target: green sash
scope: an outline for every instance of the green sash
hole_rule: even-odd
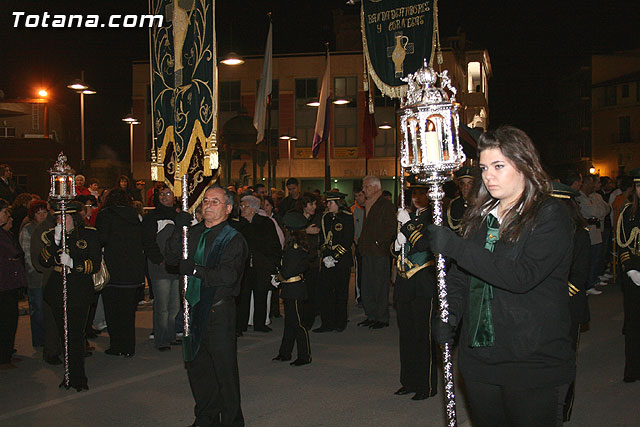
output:
[[[186,299],[192,307],[200,301],[200,295],[201,279],[195,276],[189,276],[187,288],[185,295]],[[205,229],[200,238],[194,256],[194,262],[198,265],[204,265],[204,255],[206,244],[206,235],[210,232],[212,228]]]
[[[469,302],[469,347],[489,347],[494,345],[495,339],[494,329],[492,320],[491,301],[493,298],[493,290],[492,286],[472,275],[470,283]],[[487,225],[487,234],[484,248],[493,252],[496,243],[499,239],[499,224],[497,220],[493,215],[489,214],[486,219]]]

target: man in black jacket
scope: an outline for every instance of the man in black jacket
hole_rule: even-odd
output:
[[[257,214],[260,204],[260,200],[254,196],[244,196],[241,200],[240,208],[242,217],[248,222],[243,229],[243,235],[247,241],[250,253],[247,263],[245,276],[240,297],[239,309],[238,332],[246,332],[249,316],[251,293],[253,292],[254,305],[253,320],[254,331],[267,332],[272,331],[266,324],[267,297],[270,285],[271,274],[275,273],[279,264],[281,256],[281,245],[274,224],[271,219]]]
[[[233,208],[233,197],[229,192],[217,186],[211,186],[206,190],[202,205],[203,221],[190,228],[188,237],[189,253],[187,260],[182,260],[182,227],[190,225],[191,217],[185,212],[177,213],[175,221],[176,227],[166,246],[165,262],[169,264],[180,263],[180,273],[190,276],[187,295],[191,308],[190,334],[185,336],[184,346],[186,366],[191,388],[195,401],[195,421],[192,426],[206,426],[217,425],[244,426],[244,419],[241,411],[235,328],[236,307],[235,299],[239,294],[248,248],[245,239],[228,224],[227,220]]]

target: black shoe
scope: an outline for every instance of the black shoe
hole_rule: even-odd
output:
[[[171,341],[170,345],[175,346],[182,345],[182,340],[178,339],[177,339],[173,341]]]
[[[92,327],[91,330],[92,334],[97,335],[101,334],[103,331],[104,330],[99,330],[95,328]]]
[[[120,353],[126,358],[131,358],[133,357],[135,353],[133,352],[129,353]]]
[[[273,317],[277,318],[281,318],[283,316],[278,312],[277,312],[273,314]]]
[[[254,326],[254,328],[253,328],[255,332],[263,332],[265,333],[273,331],[271,330],[273,329],[267,326],[259,327]]]
[[[346,328],[346,326],[342,326],[342,327],[335,328],[334,331],[337,332],[343,332]]]
[[[243,336],[243,332],[239,331],[236,332],[236,337],[241,337]]]
[[[91,357],[93,353],[90,351],[86,351],[84,355],[85,359],[87,357]]]
[[[357,326],[367,327],[375,323],[374,321],[367,319],[363,321],[362,321],[357,324]]]
[[[396,395],[405,395],[411,393],[412,393],[412,391],[403,386],[395,392],[393,393]]]
[[[424,400],[430,397],[427,393],[421,392],[416,392],[414,396],[410,399],[412,400],[416,400],[416,401],[420,400]]]
[[[627,376],[626,375],[623,379],[623,382],[628,383],[632,383],[636,381],[637,379],[633,377]]]
[[[112,348],[109,348],[105,350],[105,354],[115,356],[120,356],[124,354],[121,352],[116,351],[111,349]]]
[[[280,355],[278,355],[271,360],[273,361],[287,361],[291,360],[291,356],[285,356],[278,354]]]
[[[59,365],[63,363],[59,356],[53,356],[49,357],[44,357],[44,361],[48,364],[53,365]]]
[[[299,359],[299,358],[292,362],[291,361],[290,365],[295,366],[301,366],[312,363],[311,362],[311,358],[310,358],[307,360]]]
[[[97,336],[97,334],[92,330],[86,333],[86,338],[96,338]]]
[[[329,332],[333,331],[333,328],[326,327],[324,326],[320,326],[320,327],[313,329],[312,332],[316,333],[320,333]]]
[[[169,346],[163,346],[158,348],[158,351],[163,352],[165,352],[171,350],[171,347]]]
[[[369,328],[374,329],[379,329],[390,326],[388,322],[375,322],[369,326]]]

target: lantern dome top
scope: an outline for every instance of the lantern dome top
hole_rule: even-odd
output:
[[[412,107],[418,107],[422,105],[447,103],[454,102],[457,89],[451,85],[451,80],[446,69],[439,73],[429,66],[427,60],[425,59],[422,67],[402,80],[408,82],[408,89],[406,97],[402,99],[401,108]],[[436,85],[439,79],[440,85]],[[449,94],[449,93],[451,93],[451,100]]]
[[[62,175],[72,175],[76,173],[67,163],[67,157],[61,152],[58,156],[56,163],[55,161],[53,168],[49,170],[51,174]]]

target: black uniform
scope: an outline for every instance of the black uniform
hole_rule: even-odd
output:
[[[557,200],[549,198],[543,202],[538,212],[535,224],[524,227],[518,241],[513,243],[500,240],[496,241],[493,253],[484,248],[488,237],[487,220],[466,239],[448,238],[446,246],[438,246],[438,250],[456,261],[447,275],[447,283],[451,318],[462,322],[459,351],[459,367],[465,382],[468,399],[475,422],[479,425],[497,425],[507,419],[514,422],[528,418],[537,425],[555,425],[559,395],[563,396],[575,376],[575,354],[569,336],[571,322],[567,287],[572,248],[572,227],[565,208]],[[495,340],[493,344],[472,346],[475,328],[470,325],[470,284],[474,277],[490,286],[491,323]],[[432,245],[441,243],[437,238],[443,231],[435,229],[429,240]]]
[[[319,256],[319,252],[321,244],[321,233],[316,234],[306,234],[309,253],[309,259],[307,271],[304,274],[305,282],[307,293],[302,305],[302,318],[303,324],[307,330],[312,328],[319,310],[318,296],[320,264],[321,260]],[[307,220],[307,227],[314,225],[321,229],[321,223],[322,217],[318,214],[313,214]]]
[[[430,252],[428,242],[422,233],[424,227],[432,221],[428,208],[415,213],[411,213],[411,220],[402,226],[401,231],[407,239],[405,246],[405,264],[402,264],[400,253],[397,253],[396,264],[398,273],[394,290],[394,299],[396,307],[399,332],[399,341],[401,368],[400,381],[405,391],[418,393],[426,397],[434,396],[437,392],[437,383],[436,346],[432,339],[431,326],[432,319],[438,315],[436,273],[433,254]]]
[[[620,248],[620,260],[623,272],[623,297],[625,301],[625,360],[624,379],[629,382],[640,379],[640,288],[628,277],[627,273],[633,270],[640,271],[640,211],[632,214],[632,204],[624,207],[618,219],[617,242]]]
[[[446,213],[446,219],[444,223],[445,225],[460,235],[461,229],[461,222],[468,205],[464,198],[462,196],[458,196],[450,202],[447,208]]]
[[[336,214],[328,212],[322,216],[322,233],[323,243],[321,247],[321,259],[331,256],[336,262],[334,267],[327,268],[322,261],[320,265],[319,298],[322,325],[313,332],[319,332],[335,330],[341,332],[346,328],[348,315],[348,289],[352,263],[353,263],[351,247],[353,243],[354,233],[354,226],[351,212],[341,210]]]
[[[240,426],[244,424],[240,401],[239,375],[237,362],[236,321],[236,311],[235,298],[239,295],[241,282],[248,253],[247,243],[241,234],[236,233],[221,251],[219,261],[214,267],[210,262],[212,255],[207,258],[204,266],[197,266],[198,275],[201,280],[201,302],[192,307],[192,320],[198,312],[204,321],[199,325],[202,332],[200,346],[194,359],[186,364],[191,389],[196,403],[194,411],[196,418],[195,425],[227,425]],[[166,246],[165,262],[172,264],[180,262],[182,250],[182,227],[177,226]],[[201,237],[206,230],[205,224],[202,222],[190,228],[188,237],[189,253],[188,260],[193,260]],[[205,254],[211,254],[214,242],[229,223],[225,221],[210,228],[205,237]],[[204,296],[213,293],[209,306],[204,306]]]
[[[283,252],[282,263],[278,277],[281,291],[279,296],[283,299],[284,309],[284,332],[278,356],[285,360],[290,359],[294,343],[297,343],[297,360],[307,361],[311,360],[310,346],[308,332],[302,321],[300,309],[300,303],[306,298],[306,285],[303,276],[309,265],[309,253],[296,244],[292,247],[285,248]]]
[[[73,261],[73,267],[67,274],[67,302],[68,334],[69,386],[79,389],[88,387],[84,367],[85,341],[85,326],[91,302],[94,296],[94,288],[92,275],[99,271],[101,259],[101,248],[98,233],[94,227],[78,227],[71,231],[66,238],[66,244],[69,254]],[[43,298],[51,308],[56,322],[60,339],[64,340],[63,286],[62,279],[62,269],[59,256],[61,248],[55,241],[54,236],[55,232],[53,228],[41,234],[41,239],[44,244],[39,257],[40,264],[45,268],[53,267],[47,282],[43,290]]]

